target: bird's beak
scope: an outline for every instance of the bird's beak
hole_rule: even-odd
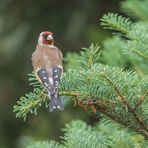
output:
[[[53,40],[53,39],[52,35],[48,35],[47,38],[47,40]]]

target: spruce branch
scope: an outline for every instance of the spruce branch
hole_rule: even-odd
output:
[[[100,49],[99,51],[100,47],[97,43],[96,45],[92,44],[91,44],[89,48],[81,48],[84,50],[80,52],[81,56],[80,60],[79,58],[79,64],[80,62],[82,66],[87,69],[91,69],[92,65],[99,62],[100,60],[100,56],[101,52]]]
[[[94,90],[96,89],[92,84],[91,86],[93,89],[94,93],[89,92],[89,86],[84,86],[88,89],[84,92],[85,89],[79,88],[80,89],[76,91],[72,91],[73,87],[72,89],[73,86],[69,87],[67,91],[71,93],[68,93],[64,92],[61,89],[61,94],[62,96],[62,91],[64,95],[69,95],[73,97],[78,100],[83,100],[87,105],[87,101],[91,100],[93,100],[91,105],[94,105],[97,110],[98,111],[104,114],[114,120],[126,126],[128,126],[140,132],[141,134],[141,130],[139,129],[144,129],[143,131],[147,131],[146,122],[145,120],[145,122],[141,120],[142,115],[142,113],[140,118],[136,111],[134,111],[133,108],[134,104],[139,100],[139,98],[135,99],[138,94],[131,95],[131,91],[129,94],[129,95],[127,93],[127,89],[124,90],[123,87],[128,87],[126,86],[121,86],[120,85],[120,89],[117,86],[115,85],[121,83],[121,79],[120,82],[115,82],[115,79],[119,79],[116,77],[120,74],[121,76],[121,71],[117,73],[115,75],[113,79],[112,77],[113,80],[112,80],[106,76],[106,75],[110,74],[108,72],[112,69],[108,67],[109,68],[107,71],[103,65],[100,64],[98,67],[99,68],[103,70],[104,70],[104,73],[102,70],[99,74],[98,72],[98,68],[95,72],[94,70],[93,73],[96,73],[96,76],[92,75],[95,77],[100,77],[104,79],[106,79],[105,80],[104,84],[107,81],[107,83],[109,83],[109,87],[114,89],[114,93],[111,91],[109,94],[109,89],[102,93],[104,90],[100,89]],[[132,83],[130,79],[132,79],[134,78],[134,74],[125,72],[122,72],[123,76],[126,77],[125,79],[125,83],[129,78],[129,84]],[[135,100],[133,105],[131,106],[130,102],[128,101]],[[139,83],[139,88],[138,86],[137,91],[141,86]],[[129,97],[127,100],[125,97],[126,96],[129,96]],[[80,85],[80,81],[78,83],[77,85]],[[85,72],[87,76],[89,74]],[[123,91],[124,92],[124,94],[123,96],[122,93]],[[122,92],[119,90],[122,89]],[[130,95],[133,96],[130,98]],[[115,68],[113,71],[115,72]],[[137,83],[136,81],[133,83]],[[106,85],[108,86],[108,84],[105,84]],[[131,74],[132,76],[132,77],[130,76]],[[90,84],[91,83],[87,84],[90,85]],[[123,85],[125,85],[124,82]],[[128,89],[130,89],[129,86]],[[87,108],[86,105],[85,108]],[[147,132],[143,133],[145,134]],[[81,72],[82,74],[82,69]],[[134,85],[136,84],[131,84]],[[142,91],[141,94],[142,96]]]
[[[139,51],[135,49],[130,49],[130,51],[134,54],[138,56],[146,61],[148,61],[148,56],[147,56]]]
[[[16,117],[20,118],[20,117],[24,119],[25,122],[26,117],[29,112],[34,114],[37,115],[37,109],[42,106],[43,103],[47,103],[47,96],[45,94],[45,90],[41,91],[40,89],[34,89],[34,91],[28,94],[27,93],[25,97],[21,97],[19,101],[17,101],[17,105],[14,105],[14,112],[18,112],[16,113]],[[46,105],[47,107],[47,104]]]
[[[137,122],[139,122],[140,126],[141,124],[141,128],[142,128],[147,131],[148,131],[148,129],[140,118],[136,111],[132,108],[130,104],[127,100],[122,94],[115,84],[106,76],[102,74],[101,75],[102,77],[110,83],[110,85],[112,85],[114,89],[121,99],[121,103],[125,104],[127,107],[130,113],[134,115],[133,116],[136,118]],[[138,105],[140,105],[139,103]]]
[[[146,63],[144,64],[148,64],[148,50],[147,52],[148,44],[146,43],[141,43],[143,42],[147,42],[147,40],[142,40],[144,41],[139,42],[141,41],[136,42],[138,41],[126,41],[128,42],[123,45],[125,45],[124,50],[124,51],[126,54],[130,54],[132,57],[136,59],[136,58],[141,60],[143,64]]]
[[[109,13],[104,15],[103,16],[101,19],[101,25],[106,29],[114,30],[117,31],[121,32],[125,35],[129,34],[128,33],[131,29],[133,25],[132,21],[129,20],[131,19],[124,17],[123,17],[117,14]]]
[[[127,56],[123,53],[124,47],[125,49],[125,44],[123,40],[118,36],[113,36],[112,38],[106,39],[103,43],[101,61],[104,61],[102,62],[108,65],[115,66],[126,67],[126,65],[129,61]]]
[[[28,79],[30,83],[28,83],[34,87],[34,88],[33,92],[31,92],[27,94],[23,97],[21,97],[19,101],[18,100],[16,105],[14,105],[14,112],[16,112],[16,117],[21,118],[23,118],[25,122],[28,113],[30,112],[31,113],[37,115],[37,109],[42,106],[43,103],[45,103],[45,106],[49,106],[47,104],[47,92],[45,88],[43,88],[43,87],[36,78],[34,73],[30,73],[32,74],[29,74],[29,79]]]
[[[102,144],[98,142],[98,139],[96,138],[98,134],[97,133],[93,131],[91,127],[86,125],[86,123],[79,121],[74,122],[76,121],[72,122],[71,123],[66,125],[65,129],[62,130],[65,132],[64,137],[62,137],[63,141],[63,143],[65,146],[70,148],[71,147],[77,147],[94,148],[98,147],[99,148],[104,145],[102,142]],[[89,142],[92,141],[94,142]],[[87,136],[87,140],[86,138]]]
[[[148,119],[147,114],[148,110],[146,107],[148,104],[147,100],[138,105],[135,111],[134,108],[139,101],[139,97],[144,95],[148,87],[148,78],[146,77],[142,78],[138,77],[136,73],[132,71],[125,71],[119,67],[115,67],[104,65],[99,63],[100,57],[95,53],[100,53],[98,45],[92,45],[87,49],[85,48],[81,54],[80,59],[78,59],[80,66],[77,70],[69,70],[65,73],[63,78],[60,83],[59,91],[61,96],[68,96],[72,99],[82,102],[86,110],[90,110],[97,115],[100,112],[106,116],[119,123],[125,126],[127,126],[133,130],[138,132],[142,134],[148,139],[148,134],[147,125]],[[43,87],[39,85],[39,87],[34,90],[39,89],[39,91],[28,96],[28,95],[24,98],[20,100],[14,108],[14,111],[17,112],[17,117],[26,117],[30,110],[32,114],[37,112],[36,111],[40,105],[47,102],[47,92],[42,89]],[[36,88],[37,82],[32,83]]]
[[[65,128],[63,129],[64,133],[64,136],[60,137],[61,139],[60,143],[51,140],[47,141],[38,141],[28,145],[27,148],[40,148],[44,147],[53,148],[53,147],[58,148],[104,148],[112,147],[116,148],[120,147],[127,148],[140,147],[144,148],[146,147],[148,143],[144,140],[144,137],[138,134],[132,132],[118,124],[112,122],[112,121],[107,118],[102,118],[100,121],[93,126],[87,125],[84,121],[78,120],[73,121],[65,125]]]
[[[122,2],[121,3],[121,10],[127,14],[135,18],[136,18],[140,19],[144,21],[148,19],[148,10],[147,8],[148,4],[148,0],[143,0],[142,2],[139,0],[133,0],[135,1],[131,0],[126,0]]]
[[[140,110],[142,103],[138,105],[138,110],[134,111],[133,112],[134,105],[135,107],[138,101],[139,101],[139,97],[137,96],[142,96],[145,92],[146,89],[147,91],[147,85],[146,87],[147,79],[144,84],[144,82],[138,78],[134,72],[126,71],[125,73],[122,69],[113,67],[109,67],[101,64],[95,63],[96,64],[92,64],[91,69],[82,69],[75,71],[73,71],[73,75],[77,74],[77,81],[75,81],[75,77],[72,76],[72,80],[68,76],[72,74],[68,72],[66,74],[68,75],[64,78],[67,78],[71,80],[66,82],[69,83],[73,80],[76,82],[74,85],[67,88],[61,88],[61,95],[63,91],[63,89],[71,93],[73,97],[78,100],[83,100],[87,105],[88,98],[92,100],[93,105],[97,108],[97,111],[101,112],[109,117],[114,120],[126,126],[128,126],[140,132],[141,134],[141,129],[145,129],[143,130],[143,134],[147,133],[147,118],[148,117],[144,116],[144,112],[148,112],[144,109],[142,114]],[[145,120],[141,120],[143,117]],[[111,103],[112,101],[116,103]],[[67,93],[67,95],[71,95],[69,94]],[[65,91],[64,94],[66,94]],[[74,89],[77,88],[76,90]],[[106,101],[109,100],[111,101]]]
[[[101,19],[101,25],[106,29],[114,30],[119,32],[126,36],[127,38],[131,40],[136,41],[139,43],[147,44],[148,39],[147,37],[148,35],[144,32],[147,32],[148,30],[148,28],[147,23],[142,22],[134,23],[127,18],[117,14],[111,13],[110,13],[103,15],[103,17]]]
[[[104,27],[105,25],[105,28],[118,31],[122,34],[126,36],[127,40],[126,40],[122,38],[119,40],[118,38],[118,41],[117,48],[119,45],[120,49],[118,50],[122,50],[129,58],[128,61],[130,60],[134,66],[138,73],[138,70],[140,74],[147,74],[148,72],[147,68],[146,68],[148,64],[148,49],[147,51],[148,45],[148,27],[147,23],[141,22],[136,23],[132,23],[131,21],[128,22],[125,17],[120,16],[117,14],[110,13],[105,15],[104,15],[101,20],[103,22],[101,23]],[[106,56],[108,52],[107,52],[109,47],[105,49],[107,50],[107,51],[102,54]],[[109,52],[108,56],[109,58],[111,54],[113,54]],[[124,58],[120,52],[121,57],[119,58],[123,57]],[[110,46],[110,50],[112,50],[111,48]],[[113,39],[112,41],[114,41]],[[112,43],[113,45],[113,42]]]
[[[30,143],[32,144],[27,145],[27,147],[25,148],[66,148],[62,145],[58,143],[60,142],[56,142],[52,140],[48,141],[37,141]]]

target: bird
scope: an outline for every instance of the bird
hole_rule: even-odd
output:
[[[36,49],[32,54],[32,62],[33,70],[36,76],[39,81],[43,86],[47,90],[49,99],[49,111],[52,112],[55,110],[61,110],[61,112],[64,108],[59,95],[58,88],[60,80],[63,74],[63,62],[62,64],[63,59],[63,55],[61,51],[54,45],[54,42],[53,33],[49,31],[44,31],[40,33],[37,44]]]

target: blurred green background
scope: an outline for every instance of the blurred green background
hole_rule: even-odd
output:
[[[82,119],[92,124],[96,119],[90,116],[80,108],[73,107],[73,102],[66,106],[64,112],[59,112],[49,113],[47,109],[39,109],[37,116],[29,115],[25,123],[20,119],[15,119],[15,113],[13,113],[13,106],[20,97],[33,89],[28,85],[28,73],[31,73],[32,69],[31,62],[31,54],[35,49],[39,33],[46,30],[52,31],[54,34],[55,42],[56,46],[60,48],[65,57],[68,52],[79,52],[82,47],[88,47],[92,42],[101,44],[104,39],[111,35],[106,32],[100,27],[99,20],[104,13],[111,12],[118,12],[120,0],[76,0],[72,1],[66,0],[61,1],[57,0],[0,0],[0,148],[23,148],[25,144],[34,139],[51,139],[58,140],[58,136],[62,135],[61,129],[65,123],[69,122],[74,119]]]

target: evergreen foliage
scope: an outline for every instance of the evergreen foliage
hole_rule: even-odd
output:
[[[26,148],[64,148],[60,145],[58,144],[60,143],[50,140],[52,141],[47,142],[49,141],[40,141],[29,144]]]
[[[147,136],[147,127],[148,119],[147,113],[148,109],[146,108],[147,104],[147,97],[148,77],[139,77],[135,72],[131,71],[125,71],[121,68],[109,66],[98,63],[100,58],[99,45],[92,45],[87,49],[85,47],[81,53],[81,56],[79,60],[80,65],[83,65],[77,70],[68,70],[65,74],[63,79],[60,85],[60,95],[73,97],[77,102],[81,102],[83,107],[90,110],[96,114],[100,112],[114,120],[126,126],[127,126],[144,135]],[[22,98],[14,108],[14,111],[17,111],[17,117],[25,117],[29,111],[36,114],[37,108],[44,102],[48,101],[46,89],[45,91],[42,86],[36,88],[37,83],[35,82],[30,83],[35,86],[34,92],[26,95],[27,96]],[[146,106],[143,109],[143,104]],[[34,78],[30,79],[34,81]]]
[[[148,10],[147,8],[148,4],[148,0],[141,0],[143,1],[137,0],[125,0],[127,1],[123,1],[121,4],[121,7],[123,11],[123,12],[127,13],[127,14],[132,16],[132,17],[140,19],[144,21],[146,21],[148,18]]]
[[[121,47],[119,51],[123,50],[123,53],[128,55],[130,59],[130,60],[135,68],[136,71],[140,74],[146,74],[148,73],[148,69],[146,68],[148,64],[148,49],[147,51],[148,43],[148,34],[145,32],[148,32],[148,27],[147,23],[140,22],[136,23],[132,23],[129,19],[116,14],[110,13],[108,14],[103,16],[101,20],[102,20],[101,26],[102,25],[106,28],[113,30],[115,30],[119,32],[119,35],[125,36],[128,39],[122,38],[123,39],[118,39],[118,41],[117,45]],[[114,40],[113,39],[112,44],[116,42],[116,40]],[[110,55],[111,54],[108,54],[108,58]],[[117,49],[116,47],[115,52]],[[108,43],[107,41],[106,45]],[[124,57],[123,55],[122,57]]]
[[[49,147],[62,148],[106,148],[110,147],[119,148],[132,148],[136,147],[141,148],[146,148],[147,144],[148,144],[144,139],[144,137],[139,134],[129,132],[128,130],[124,128],[117,124],[113,123],[109,120],[108,119],[104,119],[98,123],[94,126],[87,125],[85,122],[79,120],[73,121],[70,123],[65,125],[65,128],[63,129],[64,133],[64,135],[61,139],[61,143],[56,142],[52,141],[43,141],[35,142],[31,144],[28,145],[27,148],[36,148],[45,147],[51,148]]]
[[[74,100],[76,105],[93,114],[98,117],[100,117],[100,112],[103,117],[107,118],[98,123],[94,128],[81,121],[74,121],[66,126],[64,130],[65,134],[62,138],[63,140],[61,145],[57,144],[57,147],[63,146],[64,147],[81,148],[86,147],[132,147],[146,147],[146,139],[148,139],[148,67],[148,23],[143,21],[141,22],[133,22],[128,18],[117,14],[109,13],[102,17],[101,24],[104,28],[112,30],[116,32],[112,38],[107,40],[103,44],[103,49],[101,52],[99,45],[91,44],[89,48],[83,48],[79,55],[75,54],[68,54],[65,62],[72,64],[68,66],[63,78],[60,83],[59,91],[61,96],[66,96],[67,99]],[[34,88],[33,92],[26,94],[26,96],[21,98],[14,107],[14,112],[16,112],[16,117],[25,119],[29,112],[32,113],[37,114],[37,109],[43,104],[48,108],[48,103],[47,92],[37,80],[34,74],[30,74],[29,79],[30,83]],[[139,2],[139,8],[144,8],[143,4],[140,5],[139,1],[135,0],[132,11],[140,18],[143,19],[147,17],[133,10],[137,9]],[[131,0],[122,3],[123,9],[125,6],[128,10],[132,1]],[[53,143],[45,142],[45,146]],[[120,127],[126,127],[130,130],[125,129]],[[78,68],[73,68],[75,64]],[[112,123],[116,121],[116,125]],[[36,146],[35,142],[32,146]],[[40,142],[39,145],[44,143]],[[144,2],[146,5],[146,0]],[[74,56],[75,58],[70,58]],[[136,139],[140,138],[140,140]]]
[[[37,115],[37,109],[42,106],[42,103],[45,103],[45,107],[49,106],[47,104],[47,92],[45,88],[44,90],[44,88],[39,82],[36,78],[34,74],[34,73],[30,74],[29,75],[30,86],[31,84],[34,88],[33,92],[31,92],[25,95],[25,97],[21,97],[19,101],[17,101],[17,105],[14,106],[14,111],[17,112],[16,117],[21,117],[25,120],[27,115],[29,112],[34,114]]]
[[[124,68],[129,67],[126,65],[130,62],[128,57],[123,53],[124,47],[123,41],[119,36],[115,36],[113,37],[108,39],[103,42],[103,47],[102,58],[102,62],[108,65],[115,66],[119,66]]]

